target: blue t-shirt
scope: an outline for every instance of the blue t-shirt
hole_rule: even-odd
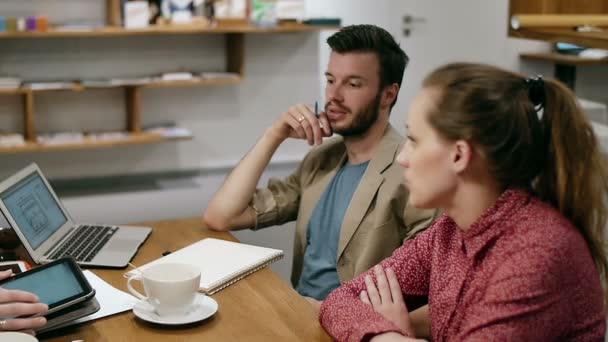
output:
[[[365,162],[357,165],[345,164],[337,173],[321,197],[311,216],[307,229],[307,247],[304,255],[302,272],[296,290],[302,295],[320,300],[324,300],[331,291],[340,286],[336,265],[337,261],[337,254],[340,232],[344,216],[354,193],[367,167],[369,162]]]

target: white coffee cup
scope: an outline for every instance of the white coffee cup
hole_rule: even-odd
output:
[[[37,338],[31,335],[25,333],[19,332],[0,332],[0,342],[35,342],[39,341]]]
[[[146,267],[141,273],[136,273],[128,278],[127,285],[129,291],[138,298],[144,300],[150,304],[159,316],[167,316],[185,314],[191,306],[195,299],[200,286],[201,273],[199,268],[193,265],[182,263],[163,263]],[[143,295],[133,288],[131,284],[133,280],[142,281],[146,296]]]

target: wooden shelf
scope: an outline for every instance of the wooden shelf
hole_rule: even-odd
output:
[[[26,91],[22,88],[18,88],[16,89],[0,89],[0,95],[15,95],[24,93]]]
[[[605,30],[597,32],[578,32],[568,28],[529,28],[525,29],[516,30],[510,29],[508,34],[513,37],[555,42],[564,42],[578,45],[588,47],[608,49],[608,30]]]
[[[314,31],[340,29],[336,26],[321,26],[292,23],[288,23],[268,28],[261,28],[253,25],[245,24],[219,25],[215,27],[211,27],[204,25],[189,25],[185,24],[179,25],[166,25],[135,29],[126,29],[122,27],[115,27],[109,26],[101,28],[89,30],[50,30],[46,32],[10,32],[0,33],[0,38],[43,38],[66,37],[101,37],[124,36],[172,34],[193,34],[202,33],[211,34],[215,33],[219,34],[226,33],[270,33],[293,32],[312,32]]]
[[[33,89],[26,87],[22,87],[18,89],[2,90],[0,88],[0,95],[9,95],[22,94],[28,92],[37,93],[61,91],[83,91],[91,89],[101,89],[124,88],[128,87],[137,88],[160,88],[183,87],[209,86],[230,85],[242,83],[243,78],[239,76],[237,77],[231,77],[207,79],[178,80],[172,81],[157,80],[142,84],[124,84],[96,86],[85,86],[79,83],[76,83],[72,86],[59,88],[43,89]]]
[[[156,81],[145,84],[139,85],[139,87],[146,88],[154,88],[177,87],[199,86],[203,86],[228,85],[237,84],[241,83],[243,78],[239,76],[240,77],[228,78],[204,79],[185,80],[167,81]]]
[[[97,140],[92,139],[81,142],[56,144],[43,144],[31,142],[27,142],[23,145],[17,146],[0,146],[0,154],[13,154],[27,152],[38,152],[61,151],[106,148],[129,145],[140,145],[192,139],[192,136],[178,137],[166,137],[158,133],[130,133],[125,139]]]
[[[520,58],[528,60],[533,60],[546,61],[564,65],[570,65],[574,66],[583,65],[593,65],[608,64],[608,59],[601,59],[585,58],[574,55],[565,54],[553,52],[547,53],[524,53],[520,54]]]
[[[55,88],[45,89],[34,89],[27,87],[22,87],[21,89],[21,93],[31,92],[32,93],[43,93],[47,92],[66,91],[82,91],[86,89],[86,88],[81,85],[77,83],[72,86],[68,87]]]

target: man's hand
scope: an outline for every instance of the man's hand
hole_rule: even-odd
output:
[[[317,314],[319,313],[322,302],[310,297],[304,296],[305,299],[312,305],[315,310],[315,311]]]
[[[370,275],[365,276],[365,281],[367,290],[360,293],[360,298],[363,302],[372,306],[374,310],[396,325],[403,331],[408,332],[412,337],[413,335],[408,312],[396,275],[392,269],[388,268],[385,273],[381,266],[378,265],[373,268],[376,274],[377,287]]]
[[[324,112],[319,113],[318,119],[313,110],[307,105],[303,104],[299,104],[291,107],[277,119],[270,129],[270,132],[278,139],[284,140],[288,138],[294,138],[307,140],[310,145],[321,145],[323,137],[328,137],[332,135],[330,125],[326,115]]]

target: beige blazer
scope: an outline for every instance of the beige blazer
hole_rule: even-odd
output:
[[[407,239],[411,238],[427,227],[435,218],[437,214],[435,210],[421,210],[408,206],[408,193],[403,182],[403,169],[394,161],[403,143],[403,138],[393,127],[389,125],[374,157],[370,162],[352,198],[345,215],[340,234],[337,256],[337,269],[341,282],[347,281],[367,270],[389,255]],[[302,268],[307,239],[307,226],[313,211],[321,196],[338,170],[347,160],[346,148],[341,137],[337,137],[328,140],[308,153],[295,171],[284,180],[271,179],[266,189],[257,189],[250,205],[257,214],[257,220],[253,230],[297,220],[296,227],[292,276],[292,284],[297,287]]]

